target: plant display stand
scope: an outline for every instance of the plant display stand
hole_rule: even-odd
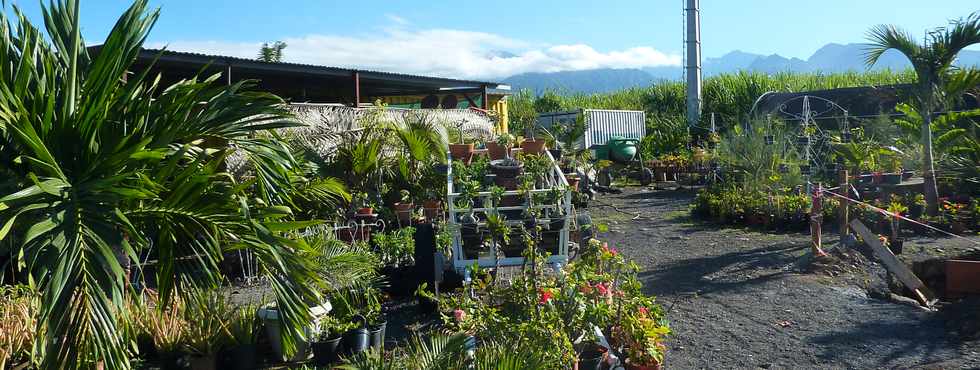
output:
[[[481,267],[494,267],[517,266],[524,264],[524,258],[520,256],[501,256],[500,251],[491,246],[481,247],[479,255],[467,254],[467,247],[472,250],[473,246],[481,246],[487,225],[486,214],[495,211],[508,215],[506,222],[514,232],[527,221],[521,216],[529,207],[526,201],[514,202],[507,202],[495,208],[486,207],[483,200],[491,196],[491,192],[484,189],[478,193],[472,209],[460,209],[455,202],[462,194],[454,188],[454,177],[451,160],[447,177],[447,203],[448,216],[447,223],[453,231],[451,267],[461,274],[476,262]],[[541,154],[547,158],[548,166],[545,175],[537,179],[537,186],[528,192],[533,195],[550,193],[557,189],[566,190],[557,204],[534,204],[534,209],[541,210],[547,214],[536,220],[539,225],[543,225],[549,237],[541,240],[538,249],[550,251],[547,262],[551,264],[565,264],[568,260],[569,227],[575,222],[571,218],[571,194],[568,183],[558,164],[548,151]],[[509,199],[523,198],[527,195],[519,190],[505,190],[502,196]],[[461,222],[461,217],[472,212],[476,223]],[[510,245],[523,242],[520,235],[512,232]],[[506,248],[497,244],[497,249]]]

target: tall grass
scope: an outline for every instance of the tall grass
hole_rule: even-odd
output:
[[[705,80],[703,90],[703,114],[700,126],[705,127],[710,123],[710,114],[715,112],[716,120],[722,127],[730,126],[745,119],[757,98],[767,92],[796,92],[862,86],[875,86],[914,82],[915,74],[909,70],[896,72],[887,69],[878,71],[831,73],[793,73],[787,72],[772,74],[752,72],[741,72],[710,77]],[[664,119],[685,121],[686,101],[685,83],[678,81],[662,81],[647,87],[631,88],[609,93],[591,94],[581,94],[557,92],[560,98],[560,106],[563,110],[583,108],[590,109],[609,109],[644,110],[650,115]],[[513,112],[526,112],[534,107],[535,98],[530,92],[513,95],[509,109]]]

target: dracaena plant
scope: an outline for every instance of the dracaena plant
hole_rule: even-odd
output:
[[[89,50],[80,34],[78,2],[65,0],[44,7],[44,33],[14,7],[13,16],[0,15],[0,168],[4,168],[0,198],[0,252],[25,274],[40,293],[40,312],[36,327],[41,368],[92,368],[99,361],[108,369],[131,368],[119,318],[129,289],[125,261],[149,255],[158,261],[155,278],[162,306],[199,288],[215,287],[222,279],[218,266],[225,252],[243,250],[254,253],[261,272],[267,275],[275,291],[286,347],[292,349],[309,319],[308,302],[318,299],[316,266],[304,256],[307,244],[284,237],[282,233],[306,224],[292,220],[290,207],[284,206],[290,186],[288,174],[295,164],[282,144],[256,134],[299,124],[285,112],[281,98],[251,91],[247,81],[226,86],[214,83],[217,77],[184,80],[171,86],[160,86],[158,77],[130,69],[159,13],[148,9],[146,0],[137,0],[119,19],[98,50]],[[223,171],[226,157],[237,150],[257,169],[253,182],[242,183]]]

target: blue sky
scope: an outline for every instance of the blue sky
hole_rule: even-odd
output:
[[[682,48],[682,0],[449,1],[309,0],[151,0],[151,5],[161,7],[161,17],[149,40],[151,46],[167,45],[171,49],[252,57],[262,41],[284,40],[291,45],[284,51],[288,61],[457,77],[499,78],[522,72],[609,68],[633,68],[680,64]],[[717,57],[733,50],[805,58],[828,42],[846,43],[861,42],[869,26],[881,23],[897,24],[917,33],[980,9],[980,2],[973,0],[831,0],[809,1],[781,0],[701,0],[704,57]],[[83,33],[90,44],[99,43],[129,1],[117,0],[81,0]],[[40,22],[38,1],[13,0]]]

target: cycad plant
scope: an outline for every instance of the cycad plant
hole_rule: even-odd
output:
[[[45,32],[40,31],[15,7],[13,19],[0,15],[0,167],[5,169],[0,189],[12,189],[0,197],[0,250],[41,294],[37,333],[43,333],[35,349],[43,368],[92,368],[97,361],[112,369],[130,369],[129,356],[119,323],[129,289],[126,262],[149,254],[158,261],[155,278],[163,308],[177,296],[187,296],[196,288],[215,287],[222,279],[217,265],[226,251],[250,250],[273,286],[287,348],[293,347],[310,315],[306,303],[317,300],[318,278],[306,244],[283,237],[283,232],[305,225],[291,220],[291,209],[276,203],[277,194],[289,185],[287,170],[294,165],[280,145],[255,133],[298,124],[283,109],[283,101],[272,95],[248,91],[249,82],[225,86],[213,83],[217,78],[183,80],[171,86],[159,86],[160,78],[130,69],[159,13],[147,10],[147,0],[137,0],[119,19],[97,52],[88,50],[80,34],[78,1],[65,0],[43,7]],[[224,171],[226,157],[237,149],[261,169],[252,182],[241,183]],[[248,192],[263,183],[265,196],[256,197]]]
[[[866,54],[866,64],[873,66],[886,51],[894,49],[906,56],[911,63],[917,76],[913,104],[922,117],[921,136],[923,147],[923,169],[925,181],[925,194],[928,214],[933,215],[938,213],[939,206],[933,155],[933,146],[931,124],[936,113],[947,108],[955,98],[961,96],[964,91],[975,88],[980,82],[980,71],[974,70],[968,73],[956,73],[959,69],[953,65],[960,51],[972,45],[980,44],[980,13],[975,13],[967,17],[951,21],[948,27],[940,27],[927,32],[925,38],[921,44],[909,33],[893,25],[880,25],[872,28],[869,34],[870,45]]]

